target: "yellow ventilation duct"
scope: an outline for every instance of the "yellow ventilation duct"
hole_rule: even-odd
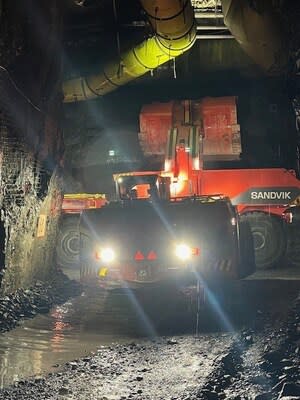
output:
[[[155,35],[128,51],[121,54],[120,59],[110,63],[104,67],[102,72],[98,74],[69,80],[63,83],[64,102],[72,102],[93,99],[106,94],[134,79],[143,75],[170,60],[182,54],[192,47],[196,39],[196,29],[194,17],[194,12],[190,0],[140,0],[141,4],[148,17],[150,23],[155,33]]]

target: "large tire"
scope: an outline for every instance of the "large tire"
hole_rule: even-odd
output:
[[[300,267],[300,234],[299,236],[300,223],[297,222],[296,224],[292,224],[287,226],[288,238],[287,254],[287,258],[290,264],[295,266]]]
[[[286,252],[287,245],[286,234],[281,220],[275,216],[271,216],[261,212],[254,212],[252,213],[248,213],[242,216],[242,220],[247,221],[250,226],[253,238],[253,241],[256,269],[269,269],[278,266],[282,260]]]
[[[239,278],[244,278],[252,274],[255,270],[255,259],[254,248],[253,237],[250,226],[249,222],[245,219],[240,221],[239,228],[239,245],[240,255],[238,275]]]
[[[80,274],[80,280],[84,283],[95,283],[97,279],[97,271],[93,264],[92,259],[91,261],[91,256],[93,252],[94,243],[91,238],[91,233],[88,229],[82,228],[79,224],[79,230],[78,228],[79,236],[79,259],[78,259]]]
[[[80,280],[84,282],[84,281],[93,280],[95,283],[95,279],[97,279],[97,271],[87,263],[80,263]]]
[[[65,268],[79,270],[79,233],[78,228],[79,216],[67,215],[69,216],[64,216],[60,222],[58,235],[57,238],[56,251],[56,255],[57,263],[60,267]]]

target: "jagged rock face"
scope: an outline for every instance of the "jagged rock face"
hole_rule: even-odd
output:
[[[58,122],[61,108],[60,93],[60,53],[58,48],[62,11],[58,1],[42,1],[30,0],[18,8],[15,0],[0,2],[1,37],[0,46],[0,62],[5,68],[0,70],[0,206],[1,210],[0,237],[0,251],[6,253],[1,259],[1,292],[9,292],[23,286],[30,286],[35,279],[44,279],[55,270],[54,254],[56,229],[61,200],[61,179],[57,169],[62,157],[63,150],[61,129]]]
[[[19,287],[30,285],[33,279],[44,279],[55,270],[54,248],[56,235],[56,228],[61,202],[61,180],[57,172],[51,172],[44,169],[43,165],[20,139],[12,137],[12,133],[3,124],[0,128],[1,183],[0,190],[1,222],[3,229],[0,236],[0,249],[6,253],[1,265],[2,281],[2,291],[9,291]]]

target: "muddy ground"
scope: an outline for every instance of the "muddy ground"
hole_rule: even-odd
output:
[[[238,286],[231,297],[232,301],[226,302],[223,297],[207,299],[205,304],[200,305],[198,335],[196,335],[196,311],[194,298],[179,297],[161,296],[159,291],[137,294],[135,298],[145,313],[141,324],[145,330],[136,333],[144,336],[147,329],[151,337],[138,337],[129,343],[102,346],[92,355],[57,367],[58,372],[18,382],[11,386],[0,391],[0,399],[23,399],[38,400],[42,399],[113,400],[129,399],[144,400],[175,399],[179,400],[200,399],[300,399],[300,281],[247,281]],[[87,292],[86,297],[96,296],[96,292]],[[121,323],[126,327],[126,317]]]

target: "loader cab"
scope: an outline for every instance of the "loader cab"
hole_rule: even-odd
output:
[[[133,172],[135,173],[119,174],[115,174],[114,179],[116,187],[116,193],[117,199],[122,201],[131,200],[170,200],[170,178],[161,176],[159,173],[151,172]]]

